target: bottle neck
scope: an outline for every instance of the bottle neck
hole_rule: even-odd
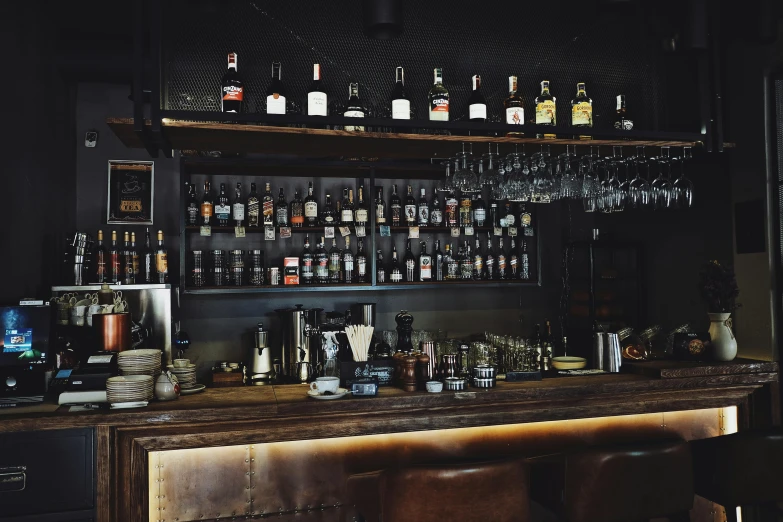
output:
[[[320,81],[321,77],[320,64],[314,64],[313,69],[313,80],[316,81]]]

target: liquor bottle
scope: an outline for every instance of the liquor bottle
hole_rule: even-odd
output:
[[[341,272],[342,268],[341,263],[341,251],[337,245],[337,241],[335,237],[332,240],[332,247],[329,251],[328,272],[328,277],[329,283],[341,283]]]
[[[527,209],[526,204],[522,201],[519,208],[519,224],[523,229],[523,234],[526,236],[532,236],[532,213]]]
[[[545,327],[544,334],[542,340],[542,355],[546,357],[552,357],[554,350],[554,341],[552,335],[551,328],[551,324],[549,320],[545,318]]]
[[[407,190],[407,194],[405,202],[404,210],[405,214],[405,225],[410,227],[411,226],[416,226],[417,222],[416,215],[417,207],[416,202],[412,194],[412,186],[408,184]]]
[[[404,281],[407,282],[415,282],[416,264],[416,259],[412,251],[411,244],[411,240],[407,240],[406,252],[403,260],[405,268]]]
[[[277,202],[275,206],[275,219],[277,227],[287,227],[289,224],[288,203],[285,197],[284,193],[284,189],[281,187],[279,190],[279,194]]]
[[[107,283],[107,267],[108,255],[107,250],[104,244],[103,231],[98,229],[97,234],[97,245],[95,249],[95,265],[96,267],[95,282],[100,284]]]
[[[187,226],[197,226],[199,223],[200,206],[196,194],[196,189],[195,185],[186,182],[187,189],[188,193],[185,211],[185,220]]]
[[[309,234],[305,234],[304,246],[300,258],[300,274],[303,284],[310,285],[314,283],[314,258],[310,246]]]
[[[485,279],[485,275],[484,258],[481,252],[480,238],[476,237],[475,246],[475,250],[473,254],[473,267],[472,278],[475,280],[481,280]]]
[[[130,250],[132,262],[132,267],[133,283],[140,283],[139,275],[140,261],[139,253],[136,246],[136,237],[135,232],[131,232],[131,237]]]
[[[536,125],[556,126],[556,99],[550,94],[549,85],[549,81],[541,81],[541,93],[535,100],[536,111],[535,118]]]
[[[465,227],[472,226],[473,224],[472,220],[471,213],[472,202],[470,194],[466,192],[461,194],[459,208],[459,216],[460,226]]]
[[[520,262],[519,275],[520,279],[525,280],[530,279],[530,275],[529,256],[527,249],[527,242],[523,237],[521,240],[521,249]]]
[[[393,191],[390,199],[391,221],[392,226],[400,226],[402,218],[402,209],[401,200],[397,193],[397,184],[392,184]]]
[[[493,227],[500,227],[500,216],[499,203],[495,196],[493,195],[490,201],[489,210],[489,226]]]
[[[368,208],[364,202],[363,195],[363,187],[360,186],[358,189],[358,201],[354,213],[354,221],[356,226],[366,226],[369,219],[369,215]]]
[[[355,118],[365,118],[365,111],[364,106],[359,97],[359,83],[349,83],[349,98],[346,104],[346,108],[343,116]],[[363,132],[366,128],[361,125],[344,125],[344,130],[348,131]]]
[[[237,53],[228,53],[228,63],[227,70],[223,77],[221,82],[222,88],[222,112],[233,113],[241,113],[244,92],[242,79],[237,70]]]
[[[411,119],[411,104],[404,87],[404,71],[403,67],[396,67],[396,81],[391,96],[391,110],[393,119],[400,119],[407,120]]]
[[[541,329],[540,324],[536,324],[535,327],[534,333],[532,337],[531,344],[532,347],[536,352],[538,356],[538,361],[540,362],[543,351],[543,345],[541,335]]]
[[[504,105],[506,117],[506,123],[519,125],[524,124],[524,100],[518,95],[517,76],[509,76],[509,96],[504,101]]]
[[[150,284],[155,282],[157,277],[156,257],[151,245],[150,229],[146,227],[145,236],[145,243],[141,258],[141,272],[142,270],[141,281],[144,283]]]
[[[442,68],[434,68],[434,83],[429,92],[428,98],[429,106],[429,121],[449,121],[449,92],[443,84]]]
[[[458,258],[460,271],[460,278],[464,280],[468,280],[472,279],[473,275],[474,261],[467,241],[465,241],[458,254]]]
[[[519,260],[518,256],[515,241],[512,237],[511,242],[509,256],[509,272],[508,279],[519,279]]]
[[[308,194],[304,202],[304,212],[305,222],[308,227],[317,226],[319,222],[318,203],[313,193],[313,183],[309,181],[308,188]]]
[[[443,212],[441,208],[440,198],[437,191],[434,191],[432,200],[431,200],[429,212],[430,217],[430,221],[433,226],[443,226]]]
[[[322,236],[315,253],[315,274],[317,283],[321,284],[325,284],[329,283],[329,255],[326,251],[324,237]]]
[[[212,217],[214,213],[213,196],[211,190],[211,186],[209,181],[206,181],[204,187],[204,194],[200,208],[201,209],[202,225],[208,226],[212,224]]]
[[[485,265],[485,279],[489,280],[493,280],[497,279],[497,273],[495,264],[496,260],[495,255],[493,248],[492,241],[492,237],[491,233],[488,233],[487,248],[484,261]]]
[[[418,224],[420,227],[429,225],[429,203],[426,197],[426,189],[421,187],[421,195],[418,204]]]
[[[256,190],[256,184],[251,182],[251,190],[247,199],[247,218],[249,227],[256,227],[260,226],[260,200]]]
[[[349,284],[354,283],[355,263],[355,259],[350,246],[350,236],[345,236],[345,247],[342,253],[342,282]]]
[[[505,217],[501,219],[501,224],[505,218],[505,227],[512,227],[516,226],[516,218],[513,211],[514,203],[508,200],[505,203],[505,207],[503,213]]]
[[[577,83],[577,95],[571,102],[572,126],[577,127],[589,128],[593,126],[592,101],[585,93],[585,83]]]
[[[390,283],[400,283],[403,279],[403,273],[401,269],[398,261],[398,257],[396,249],[396,245],[393,245],[392,258],[390,273]]]
[[[433,261],[432,256],[427,253],[426,242],[423,241],[420,243],[421,247],[421,252],[419,256],[418,267],[418,281],[431,281],[433,277],[432,270]]]
[[[387,221],[386,214],[386,205],[383,196],[383,188],[379,186],[377,197],[375,201],[375,211],[376,223],[379,225],[385,225]]]
[[[354,215],[353,194],[353,190],[344,189],[343,193],[343,197],[341,209],[341,225],[349,225],[354,223]]]
[[[472,201],[472,206],[474,219],[476,226],[481,227],[485,226],[486,218],[486,206],[484,201],[481,196],[481,193],[477,193],[475,201]]]
[[[246,204],[242,192],[242,183],[237,183],[235,191],[235,197],[232,206],[232,214],[235,227],[241,227],[245,225],[246,211]]]
[[[376,283],[386,283],[386,269],[383,258],[382,252],[379,248],[377,251],[376,266]]]
[[[123,275],[122,282],[127,285],[134,284],[133,251],[132,253],[130,242],[130,234],[126,231],[124,234],[124,246],[122,252],[123,259],[122,264]]]
[[[322,224],[328,226],[332,226],[336,224],[336,215],[335,211],[332,207],[331,196],[328,192],[325,196],[325,203],[321,210],[321,214],[320,219]]]
[[[168,274],[167,251],[164,245],[164,234],[162,230],[158,230],[157,237],[158,244],[155,253],[156,279],[155,283],[162,284],[168,283]]]
[[[300,195],[299,190],[295,190],[295,195],[289,206],[289,213],[291,226],[295,228],[300,228],[304,226],[304,204]]]
[[[472,78],[472,83],[473,89],[468,101],[469,109],[469,119],[473,121],[486,121],[487,117],[487,110],[486,101],[481,89],[481,77],[475,74]]]
[[[432,266],[434,271],[433,278],[436,281],[444,281],[444,256],[440,249],[440,240],[436,240],[434,250],[432,257]]]
[[[220,191],[214,207],[214,211],[218,226],[228,226],[229,224],[231,213],[231,207],[229,203],[229,198],[226,192],[226,188],[225,183],[220,183]]]
[[[617,102],[616,107],[616,113],[614,125],[615,129],[628,131],[633,130],[633,120],[628,115],[626,105],[626,96],[621,94],[616,97]]]
[[[266,114],[286,114],[287,109],[285,88],[281,80],[281,64],[278,62],[272,62],[272,76],[270,84],[267,89],[266,93],[267,97],[267,101]]]
[[[452,280],[456,279],[459,271],[459,267],[455,257],[451,249],[451,244],[445,244],[445,251],[443,259],[443,264],[444,266],[443,271],[445,280]]]
[[[112,284],[118,284],[121,279],[122,268],[121,259],[121,252],[117,244],[117,234],[116,230],[113,230],[111,236],[111,243],[108,255],[109,265],[109,282]]]
[[[367,257],[364,250],[364,246],[363,239],[359,237],[358,242],[358,247],[355,259],[356,272],[355,273],[355,282],[359,283],[363,283],[367,282]]]
[[[313,64],[313,80],[308,90],[307,101],[307,110],[306,114],[309,116],[327,116],[328,101],[328,97],[323,87],[321,80],[321,71],[320,64]]]
[[[499,239],[499,250],[497,256],[497,266],[496,275],[495,279],[499,280],[503,280],[507,279],[507,273],[508,269],[507,264],[507,259],[503,243],[503,239],[501,236]]]
[[[262,218],[264,226],[274,226],[274,200],[271,191],[271,183],[265,183],[265,191],[262,197],[261,203]]]
[[[445,219],[447,227],[456,227],[459,223],[458,201],[454,192],[451,188],[446,196],[445,203]]]

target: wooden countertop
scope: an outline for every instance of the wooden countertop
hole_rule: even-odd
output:
[[[332,401],[318,401],[307,397],[307,385],[285,385],[206,389],[203,393],[183,397],[171,402],[151,402],[148,407],[135,410],[69,412],[66,406],[51,412],[51,406],[20,408],[0,414],[0,431],[12,431],[97,426],[124,427],[130,428],[172,426],[180,424],[258,421],[293,421],[298,418],[360,416],[367,420],[392,416],[417,417],[418,429],[475,425],[487,422],[505,423],[592,417],[728,406],[746,399],[756,389],[778,382],[778,363],[772,362],[737,360],[729,363],[692,363],[664,361],[625,364],[625,373],[551,378],[536,382],[514,383],[499,382],[496,388],[487,390],[470,388],[462,392],[444,392],[437,394],[422,392],[407,393],[397,388],[383,387],[375,398],[344,398]],[[452,419],[440,424],[437,418]]]

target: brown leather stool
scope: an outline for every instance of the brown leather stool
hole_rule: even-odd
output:
[[[529,522],[528,470],[523,460],[507,460],[505,461],[465,463],[444,466],[418,467],[383,471],[379,483],[381,521],[386,522],[431,522],[435,520],[447,520],[451,522]]]
[[[769,518],[774,521],[777,517],[776,502],[783,502],[783,477],[781,473],[783,466],[783,431],[779,429],[755,430],[694,441],[690,443],[693,456],[695,489],[696,494],[725,507],[728,521],[736,521],[736,506],[758,506],[763,511],[757,519]]]
[[[551,506],[544,498],[562,500],[563,504],[558,510],[568,522],[627,522],[663,517],[680,520],[688,520],[694,497],[690,448],[685,441],[665,441],[636,444],[587,448],[577,452],[534,460],[533,485],[537,490],[541,482],[555,482],[555,494],[551,493],[552,484],[542,484],[550,489],[548,494],[541,496],[534,493],[533,498]]]

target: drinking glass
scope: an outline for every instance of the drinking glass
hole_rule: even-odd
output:
[[[685,163],[692,158],[692,154],[691,147],[683,147],[683,154],[680,160],[680,175],[674,182],[672,188],[672,194],[674,207],[682,209],[691,207],[693,203],[693,184],[687,177],[685,173]]]
[[[644,146],[637,146],[636,151],[636,155],[633,159],[633,166],[635,170],[635,178],[630,182],[629,195],[629,201],[631,208],[638,209],[645,209],[649,208],[650,202],[650,184],[648,180],[641,177],[641,170],[644,168],[649,176],[649,164],[645,155]]]
[[[665,146],[661,148],[661,156],[656,158],[656,163],[658,167],[658,175],[655,180],[651,183],[651,192],[653,203],[654,210],[661,210],[671,208],[672,185],[670,179],[671,160],[669,147]]]
[[[496,152],[492,152],[492,146],[490,143],[489,148],[489,152],[482,156],[482,160],[486,161],[486,167],[479,177],[479,184],[483,187],[488,187],[492,189],[503,183],[503,176],[498,170],[500,163],[500,157],[498,151],[497,153],[498,147],[496,144]]]
[[[453,192],[455,188],[453,182],[453,178],[451,174],[451,169],[454,159],[450,159],[442,162],[441,165],[445,167],[445,178],[439,179],[436,185],[436,191],[441,192]]]
[[[471,151],[466,151],[463,143],[463,150],[458,156],[460,165],[454,176],[453,181],[455,188],[464,193],[480,192],[480,187],[477,176],[473,169],[473,156]]]
[[[580,173],[580,177],[582,177],[582,193],[583,207],[585,212],[595,212],[598,208],[598,200],[600,193],[600,185],[596,171],[593,167],[592,162],[588,162],[587,168],[585,171],[585,163],[583,158],[579,165]]]
[[[505,199],[515,202],[525,201],[529,200],[530,192],[527,175],[522,169],[518,158],[514,161],[511,172],[508,174],[505,186]]]
[[[551,203],[553,196],[557,199],[556,189],[556,185],[554,177],[552,173],[552,167],[551,163],[547,163],[545,159],[540,158],[537,168],[532,181],[531,201],[542,203]]]
[[[628,207],[628,205],[630,198],[630,185],[629,162],[630,161],[626,160],[621,163],[619,167],[624,171],[624,178],[619,187],[620,210],[623,210]]]

